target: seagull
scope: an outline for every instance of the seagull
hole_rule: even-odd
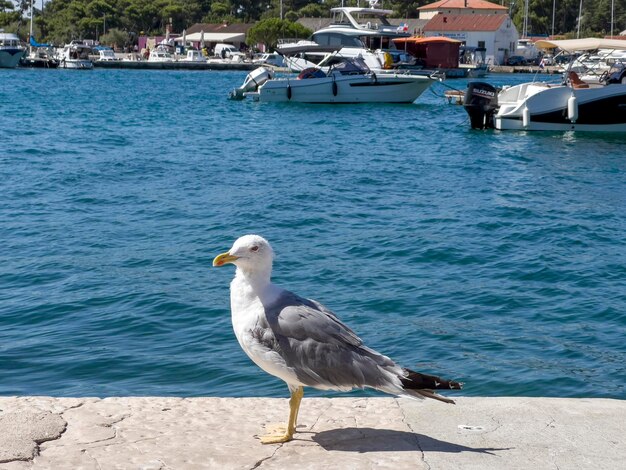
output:
[[[287,425],[276,428],[260,438],[263,444],[283,443],[293,439],[299,410],[305,386],[323,390],[349,391],[355,388],[371,388],[394,395],[421,399],[427,397],[454,404],[453,400],[437,394],[432,390],[463,388],[461,383],[409,370],[398,365],[391,359],[364,345],[361,339],[331,311],[317,301],[303,298],[272,283],[271,277],[274,252],[268,241],[259,235],[245,235],[236,240],[230,250],[215,257],[212,265],[218,267],[231,263],[236,266],[235,276],[230,286],[231,309],[233,329],[240,346],[253,362],[266,372],[285,381],[290,391],[290,411]]]

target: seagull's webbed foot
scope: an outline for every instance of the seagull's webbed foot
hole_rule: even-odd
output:
[[[269,425],[267,428],[268,434],[260,437],[261,443],[264,444],[273,444],[291,441],[295,432],[297,419],[299,408],[304,392],[302,387],[299,387],[291,392],[291,397],[289,402],[290,408],[289,420],[287,425]]]
[[[260,437],[261,444],[271,444],[282,443],[287,442],[293,439],[294,432],[288,432],[288,426],[280,424],[275,424],[266,426],[267,434]]]

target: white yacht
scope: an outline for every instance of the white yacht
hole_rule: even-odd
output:
[[[27,49],[21,46],[20,40],[18,36],[12,33],[8,33],[0,32],[0,68],[12,68],[16,67]]]
[[[470,82],[465,97],[464,106],[470,117],[472,128],[493,128],[501,130],[585,131],[617,132],[626,132],[626,65],[616,62],[613,67],[602,75],[597,83],[585,83],[574,70],[569,70],[563,83],[530,82],[503,88],[499,90],[489,84],[481,82]],[[545,49],[557,47],[571,53],[579,51],[591,52],[600,49],[609,49],[626,51],[626,41],[605,39],[588,38],[557,41],[538,40],[537,46]]]
[[[318,67],[304,70],[296,77],[276,78],[270,68],[260,67],[249,74],[241,87],[232,91],[230,97],[239,100],[248,97],[261,101],[315,103],[412,103],[430,86],[433,80],[425,76],[406,73],[393,73],[377,74],[371,71],[362,59],[345,57],[334,55],[321,62]],[[329,61],[333,61],[327,72],[322,70]]]
[[[329,46],[338,45],[350,47],[358,47],[363,42],[367,48],[374,50],[379,49],[396,49],[391,39],[412,36],[406,25],[392,25],[387,18],[394,11],[374,8],[346,7],[331,8],[333,21],[328,27],[318,30],[311,36],[311,40],[323,46]],[[352,41],[359,38],[360,42]]]
[[[398,50],[392,39],[411,37],[406,24],[396,25],[391,24],[387,18],[394,11],[374,8],[378,0],[370,0],[371,8],[351,7],[339,7],[331,9],[332,23],[327,27],[314,32],[308,41],[302,41],[297,44],[278,46],[284,51],[291,46],[316,44],[325,48],[341,49],[343,55],[351,57],[359,57],[364,59],[370,69],[379,72],[393,67],[392,53],[400,55],[402,51]],[[317,64],[326,55],[310,51],[296,55],[291,55],[285,59],[289,67],[296,72]],[[412,58],[406,54],[400,59],[413,65]]]
[[[57,57],[59,61],[59,68],[72,69],[89,70],[93,69],[93,64],[89,57],[89,56],[92,51],[91,47],[80,41],[73,41],[69,44],[65,45],[63,49],[58,53]]]

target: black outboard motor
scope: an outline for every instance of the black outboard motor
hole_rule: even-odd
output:
[[[464,108],[470,117],[471,127],[474,129],[494,128],[494,115],[498,107],[497,93],[497,89],[491,85],[483,82],[470,82],[465,95]]]

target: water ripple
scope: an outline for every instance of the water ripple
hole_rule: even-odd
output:
[[[244,232],[258,232],[271,239],[276,250],[275,281],[331,307],[370,344],[407,366],[464,380],[467,395],[588,396],[626,398],[626,309],[625,174],[622,135],[483,132],[470,131],[462,108],[446,104],[440,83],[413,105],[314,106],[227,101],[226,91],[240,84],[245,74],[96,70],[91,73],[11,70],[3,72],[0,154],[0,314],[0,394],[105,395],[285,395],[285,384],[259,371],[238,347],[230,322],[228,287],[232,269],[211,270],[211,259]],[[500,85],[529,77],[503,75],[489,78]],[[7,99],[7,89],[18,90],[21,100]],[[464,80],[449,83],[463,89]]]

